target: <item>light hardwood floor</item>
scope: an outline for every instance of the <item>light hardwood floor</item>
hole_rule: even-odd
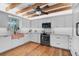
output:
[[[0,56],[71,56],[71,54],[69,50],[66,50],[58,48],[45,46],[41,45],[37,43],[31,42],[29,42],[16,48],[10,50],[6,52],[0,54]]]

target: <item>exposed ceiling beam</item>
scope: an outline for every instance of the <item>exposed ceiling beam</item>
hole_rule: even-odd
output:
[[[65,11],[69,9],[71,9],[71,7],[69,6],[64,6],[62,7],[56,8],[46,12],[49,13],[47,14],[58,12]],[[29,17],[40,16],[38,15],[35,13],[27,16]]]
[[[55,4],[51,6],[44,8],[43,9],[44,12],[48,12],[57,10],[68,7],[71,7],[71,5],[66,3],[59,3]],[[33,14],[29,14],[27,13],[23,16],[27,16],[36,15],[35,13]]]
[[[44,8],[41,10],[45,11],[56,8],[64,6],[69,6],[71,4],[67,3],[58,3],[53,5],[52,5],[47,8]]]
[[[48,12],[48,13],[52,13],[64,11],[71,9],[71,7],[69,6],[66,6],[62,7],[62,8],[49,11]]]
[[[48,4],[47,6],[42,8],[43,11],[46,12],[51,10],[55,8],[58,8],[64,6],[71,5],[67,3],[57,3],[49,6]],[[32,14],[28,14],[28,12],[24,14],[23,15],[23,16],[30,15]]]
[[[45,10],[45,12],[48,12],[61,9],[69,7],[71,8],[71,6],[69,5],[65,5],[67,6],[56,7],[58,8],[52,8],[48,10]]]
[[[28,16],[28,18],[35,16],[40,16],[35,13],[33,13],[33,14]]]
[[[22,3],[10,3],[6,5],[5,10],[8,11],[14,8],[20,4]]]
[[[42,9],[44,9],[52,6],[53,5],[57,5],[59,3],[50,3],[52,4],[48,3],[39,7]],[[27,12],[21,15],[24,15],[22,16],[31,15],[28,13],[33,11],[31,10]]]
[[[45,5],[47,3],[36,3],[32,5],[24,8],[20,10],[19,10],[16,12],[17,14],[22,13],[26,11],[28,11],[38,6]]]

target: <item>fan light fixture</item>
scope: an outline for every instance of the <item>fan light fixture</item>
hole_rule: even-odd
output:
[[[36,11],[36,14],[41,15],[42,14],[41,11]]]
[[[35,12],[37,15],[41,15],[42,14],[42,10],[41,10],[40,6],[37,6],[36,10],[35,8]]]

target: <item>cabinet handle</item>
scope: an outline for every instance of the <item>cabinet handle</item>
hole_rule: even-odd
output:
[[[60,37],[57,37],[57,39],[60,39]]]

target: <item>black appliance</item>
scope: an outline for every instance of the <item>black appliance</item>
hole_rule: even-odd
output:
[[[42,23],[42,28],[51,28],[51,23]]]
[[[42,32],[40,37],[42,39],[40,40],[42,45],[50,46],[50,34],[48,34],[44,32],[43,34]]]

